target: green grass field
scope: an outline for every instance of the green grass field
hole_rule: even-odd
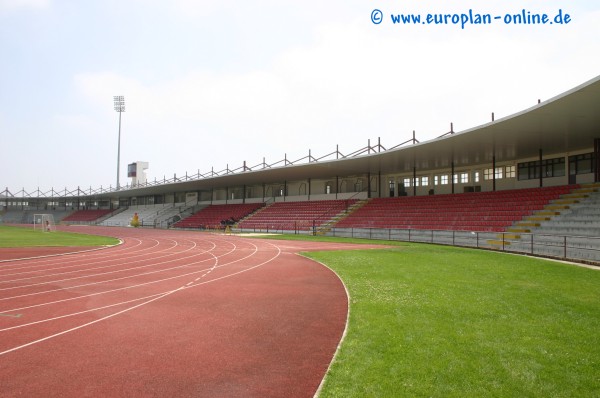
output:
[[[21,247],[44,246],[96,246],[113,245],[120,242],[114,238],[63,232],[58,231],[45,233],[39,231],[35,231],[31,228],[17,227],[0,225],[0,247]]]
[[[359,242],[394,244],[397,248],[343,252],[314,252],[304,254],[327,265],[342,278],[350,294],[350,314],[347,335],[325,381],[320,397],[600,397],[600,271],[546,260],[479,250],[420,244],[355,240]]]
[[[326,264],[341,277],[350,294],[350,315],[347,334],[325,381],[319,397],[600,397],[600,271],[546,260],[479,250],[432,245],[290,235],[270,238],[383,244],[395,247],[386,249],[304,253],[309,257]],[[0,227],[0,246],[65,245],[99,245],[115,243],[115,239],[76,234],[35,232],[31,229]]]

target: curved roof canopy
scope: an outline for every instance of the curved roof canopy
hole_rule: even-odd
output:
[[[539,157],[540,150],[546,155],[584,150],[593,146],[594,138],[600,138],[600,76],[566,92],[523,111],[489,123],[429,141],[373,154],[335,160],[315,161],[298,165],[292,165],[235,173],[190,181],[113,192],[110,196],[134,196],[259,184],[312,179],[324,179],[362,174],[396,174],[412,172],[415,167],[419,173],[437,169],[449,168],[452,163],[458,168],[491,163],[494,156],[497,162]]]

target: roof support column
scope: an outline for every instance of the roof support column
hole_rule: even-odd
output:
[[[594,174],[595,176],[594,181],[596,182],[600,182],[600,138],[595,138],[594,141],[594,163],[595,161],[594,167],[595,171]]]
[[[496,160],[495,153],[492,158],[492,181],[493,187],[492,191],[495,192],[496,190]]]
[[[367,174],[367,183],[368,197],[370,200],[371,196],[371,174],[369,171]]]
[[[244,183],[243,188],[243,202],[241,203],[245,204],[246,202],[246,186]]]
[[[539,150],[539,186],[540,188],[543,187],[543,179],[544,169],[542,161],[543,159],[543,153],[541,147]]]
[[[309,177],[307,182],[308,188],[308,199],[310,202],[311,190],[311,180]]]
[[[381,176],[381,172],[379,169],[378,176],[378,184],[379,192],[378,197],[381,198],[382,196]]]
[[[451,165],[451,177],[450,175],[451,181],[451,193],[454,194],[455,192],[455,172],[454,163],[452,160]]]
[[[417,196],[417,186],[416,188],[417,181],[416,170],[416,166],[413,166],[413,176],[412,180],[413,192],[413,196]]]
[[[335,194],[335,198],[338,199],[339,185],[339,176],[336,176],[336,185]]]

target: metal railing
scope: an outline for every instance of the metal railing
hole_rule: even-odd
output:
[[[437,230],[395,229],[369,228],[332,228],[324,235],[331,236],[383,240],[428,243],[496,250],[506,252],[524,254],[600,265],[600,237],[520,233],[515,238],[515,233],[505,232],[489,232]]]

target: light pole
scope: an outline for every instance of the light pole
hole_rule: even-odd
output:
[[[120,167],[120,153],[121,131],[121,113],[125,111],[125,105],[124,96],[114,96],[114,108],[119,114],[119,122],[118,143],[117,166],[117,176],[116,189],[119,190],[120,188],[120,181],[119,177]]]

